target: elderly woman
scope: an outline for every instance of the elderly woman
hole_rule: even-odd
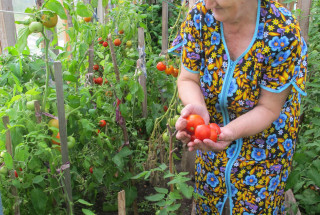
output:
[[[271,0],[200,0],[190,10],[182,26],[169,51],[181,55],[182,67],[178,82],[179,95],[185,107],[176,125],[178,131],[177,138],[188,145],[190,151],[197,150],[195,178],[195,191],[200,197],[196,199],[196,210],[198,214],[221,214],[226,204],[230,204],[230,214],[285,214],[284,196],[286,181],[291,170],[292,158],[295,149],[300,113],[301,95],[306,95],[305,88],[307,60],[306,56],[307,46],[301,34],[298,22],[292,14],[280,4]],[[187,122],[186,117],[191,114],[198,114],[202,116],[206,123],[215,122],[221,126],[221,133],[216,143],[208,139],[191,141],[190,136],[185,130]]]

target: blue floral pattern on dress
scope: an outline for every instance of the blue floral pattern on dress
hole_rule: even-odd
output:
[[[210,122],[214,122],[222,126],[239,117],[256,107],[262,90],[267,90],[273,93],[279,93],[292,84],[292,88],[278,118],[268,128],[253,136],[243,138],[234,142],[226,149],[220,152],[206,152],[198,150],[195,165],[195,192],[204,197],[196,199],[196,214],[215,214],[219,215],[226,201],[230,201],[232,214],[284,214],[284,192],[287,179],[290,174],[299,125],[301,95],[305,95],[305,88],[307,69],[307,46],[300,33],[300,29],[297,21],[288,10],[279,3],[272,0],[259,0],[260,6],[257,16],[256,32],[249,48],[234,62],[230,61],[221,30],[224,24],[216,20],[213,13],[205,7],[204,0],[199,0],[189,11],[173,43],[177,47],[169,49],[180,55],[184,67],[193,72],[199,73],[201,90],[204,97],[210,117]]]

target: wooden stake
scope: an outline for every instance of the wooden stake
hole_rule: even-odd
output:
[[[6,13],[0,12],[0,30],[1,28],[0,34],[1,54],[4,50],[4,49],[10,46],[14,46],[16,43],[16,32],[15,21],[13,13]],[[0,0],[0,10],[10,11],[14,11],[13,10],[12,0]]]
[[[117,65],[116,56],[114,49],[114,46],[111,34],[111,32],[108,36],[108,41],[111,54],[113,64],[115,73],[116,74],[116,78],[117,82],[120,82],[120,77],[119,70]]]
[[[3,116],[3,118],[2,118],[4,126],[6,130],[6,149],[7,151],[11,156],[13,159],[13,154],[12,141],[10,131],[8,127],[9,123],[9,117],[7,116]],[[14,186],[11,187],[11,192],[15,199],[14,210],[14,214],[16,215],[20,215],[19,200],[18,192],[16,187]],[[10,177],[15,180],[14,171],[10,171]],[[14,164],[13,165],[13,169],[15,169]]]
[[[308,36],[309,24],[310,12],[312,1],[313,0],[298,0],[298,4],[297,5],[298,7],[301,11],[301,13],[298,18],[299,20],[301,31],[302,31],[302,35],[306,42],[308,41]]]
[[[54,61],[55,79],[56,89],[57,103],[58,115],[59,125],[60,141],[61,145],[62,163],[63,165],[69,163],[68,149],[67,144],[67,131],[65,114],[64,103],[63,83],[62,74],[62,69],[61,62],[59,61]],[[67,195],[68,198],[66,203],[68,208],[68,214],[72,214],[73,209],[72,206],[72,196],[71,183],[70,168],[67,168],[63,170],[64,176],[64,185]]]
[[[144,92],[144,99],[142,103],[142,108],[143,112],[142,114],[144,118],[147,118],[148,114],[147,105],[147,96],[146,77],[146,73],[145,50],[145,43],[144,32],[144,28],[138,28],[138,45],[139,55],[139,59],[137,63],[138,70],[142,71],[142,73],[139,77],[139,82]]]
[[[42,118],[40,108],[40,102],[36,100],[35,102],[34,100],[35,112],[35,113],[38,125],[40,123],[41,123]]]
[[[123,190],[119,192],[118,193],[118,215],[126,215],[126,210],[125,195],[125,191]]]
[[[162,49],[161,53],[162,55],[166,55],[167,54],[168,44],[168,5],[167,1],[162,1]]]

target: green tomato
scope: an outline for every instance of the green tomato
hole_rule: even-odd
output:
[[[31,22],[29,26],[29,29],[31,33],[38,33],[43,31],[43,27],[42,23],[38,22]]]
[[[174,117],[169,119],[168,122],[169,120],[169,124],[171,127],[175,127],[175,125],[179,117],[179,115],[175,115]]]
[[[164,142],[169,142],[169,137],[167,133],[168,132],[164,132],[162,136]]]
[[[1,168],[0,166],[0,174],[5,175],[7,175],[8,171],[7,167],[6,166],[2,166]]]
[[[76,146],[76,141],[74,137],[72,136],[68,136],[67,138],[68,142],[67,140],[68,149],[70,149],[74,148],[75,144]]]
[[[183,105],[179,104],[177,108],[177,111],[180,115],[183,108]]]
[[[132,41],[130,40],[126,42],[126,45],[129,49],[132,45]]]
[[[33,101],[28,101],[26,105],[28,110],[34,111],[35,109],[35,107],[34,102],[37,100],[31,100]]]
[[[143,146],[142,150],[144,151],[148,151],[148,146],[146,145],[144,146]]]

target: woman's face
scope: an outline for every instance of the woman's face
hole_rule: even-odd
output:
[[[205,2],[206,4],[206,8],[211,9],[214,14],[215,19],[216,19],[221,22],[233,22],[237,20],[243,14],[246,0],[207,0]],[[250,2],[252,1],[248,1],[246,2]]]

